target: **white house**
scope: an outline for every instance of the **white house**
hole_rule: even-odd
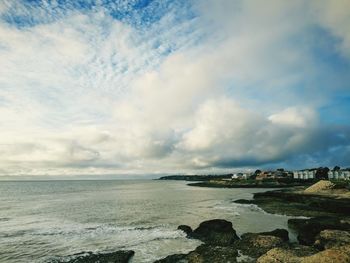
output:
[[[329,171],[328,174],[329,179],[345,179],[349,180],[350,178],[350,171],[344,170],[339,170],[337,171]]]
[[[301,179],[305,180],[309,179],[313,179],[315,178],[316,170],[304,170],[302,171],[294,171],[293,174],[293,178],[296,179]]]
[[[232,179],[248,179],[249,175],[245,173],[235,173],[234,175],[233,173]]]

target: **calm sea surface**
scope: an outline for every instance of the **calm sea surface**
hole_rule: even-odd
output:
[[[195,228],[200,222],[208,219],[221,218],[231,221],[238,233],[263,231],[272,230],[276,228],[287,228],[287,217],[267,214],[255,206],[233,204],[232,200],[252,197],[252,193],[260,191],[266,191],[266,189],[222,189],[191,187],[180,181],[165,181],[137,180],[129,181],[116,180],[112,181],[56,181],[34,182],[0,182],[0,263],[12,262],[46,262],[84,251],[109,252],[124,249],[133,249],[136,253],[132,262],[150,262],[170,254],[190,251],[200,244],[198,241],[186,239],[184,234],[176,229],[179,224],[187,224]]]

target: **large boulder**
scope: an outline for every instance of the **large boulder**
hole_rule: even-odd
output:
[[[313,245],[316,239],[316,236],[322,231],[328,229],[350,231],[350,223],[334,217],[316,217],[309,219],[288,219],[288,225],[292,228],[297,231],[298,235],[297,237],[300,244],[307,245]]]
[[[200,240],[206,243],[206,244],[217,245],[225,246],[233,244],[235,240],[238,240],[239,238],[236,233],[232,226],[231,222],[221,219],[215,219],[213,220],[205,221],[200,224],[189,236]]]
[[[346,245],[350,245],[350,233],[349,231],[335,230],[322,230],[316,238],[316,240],[314,244],[316,248],[323,249],[328,249],[333,247],[337,247]]]
[[[102,253],[84,252],[76,254],[69,256],[69,259],[65,260],[55,260],[51,262],[54,263],[128,263],[130,259],[131,259],[135,252],[130,250],[126,250],[124,251],[119,251],[108,253]]]
[[[233,263],[236,262],[236,258],[238,254],[237,250],[229,246],[227,247],[203,244],[194,250],[187,254],[178,254],[172,255],[160,260],[154,262],[157,263],[218,263],[229,262]]]

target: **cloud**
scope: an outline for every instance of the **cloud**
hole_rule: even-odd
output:
[[[113,3],[77,5],[74,0],[55,4],[44,1],[40,4],[30,5],[17,1],[5,1],[0,6],[0,66],[3,70],[0,76],[0,153],[2,174],[81,174],[226,171],[233,168],[270,167],[282,164],[290,168],[312,165],[328,165],[335,161],[334,155],[338,155],[343,165],[347,163],[346,155],[350,144],[348,123],[333,121],[346,115],[349,92],[348,81],[348,31],[346,27],[349,14],[346,1],[295,1],[291,2],[269,1],[261,3],[241,1],[224,1],[203,0],[195,2],[181,1],[155,1],[143,7],[136,1],[124,1]],[[338,116],[333,116],[323,110],[332,105],[337,106],[336,97],[341,97],[342,110],[337,111]]]
[[[315,122],[316,114],[309,109],[286,109],[267,118],[263,115],[242,108],[237,102],[224,98],[210,101],[203,104],[198,111],[194,127],[188,132],[184,134],[183,139],[178,146],[183,150],[192,152],[195,155],[194,164],[210,166],[240,166],[257,165],[265,163],[273,163],[290,157],[297,152],[305,150],[305,145],[309,145],[309,142],[316,126],[312,125],[305,125],[306,121]]]
[[[349,1],[344,0],[336,1],[323,0],[321,1],[314,1],[313,3],[315,6],[315,12],[314,14],[320,25],[324,27],[330,31],[338,40],[337,47],[339,52],[343,55],[349,58],[350,56],[350,33],[348,27],[350,22],[350,18],[349,13],[350,5]]]

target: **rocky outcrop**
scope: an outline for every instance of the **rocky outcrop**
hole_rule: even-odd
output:
[[[71,259],[66,260],[56,261],[52,261],[52,263],[128,263],[134,254],[134,251],[128,250],[124,250],[126,251],[119,251],[108,253],[100,253],[84,252],[70,256],[68,257]]]
[[[314,244],[314,246],[320,249],[327,249],[335,247],[338,247],[346,245],[350,245],[350,233],[349,231],[335,230],[322,230],[318,235]]]
[[[292,216],[305,216],[309,217],[328,216],[350,216],[350,198],[342,198],[338,196],[324,195],[305,193],[298,191],[277,190],[260,193],[254,193],[254,200],[237,200],[236,203],[249,204],[256,204],[267,212],[277,214],[282,214]]]
[[[307,245],[312,245],[315,243],[316,237],[320,232],[327,229],[336,230],[341,230],[350,231],[350,223],[342,220],[338,218],[330,217],[317,217],[309,219],[288,219],[288,225],[292,228],[298,233],[297,237],[300,244]]]
[[[177,254],[169,256],[155,262],[162,263],[198,263],[207,263],[236,262],[239,255],[238,250],[245,256],[240,256],[240,262],[246,262],[241,259],[247,256],[255,259],[269,250],[275,247],[283,246],[287,246],[286,240],[288,240],[288,231],[281,229],[277,229],[273,231],[260,233],[247,233],[243,235],[240,240],[232,226],[232,223],[221,219],[213,219],[215,220],[204,221],[193,232],[189,226],[183,225],[177,227],[187,233],[189,237],[199,239],[206,243],[187,254]]]
[[[205,221],[200,224],[194,231],[189,234],[190,237],[198,239],[206,243],[206,244],[217,245],[225,246],[233,244],[239,238],[236,233],[232,226],[231,222],[221,219],[215,219],[213,220]]]
[[[198,247],[193,251],[187,254],[178,254],[172,255],[160,260],[159,260],[154,263],[209,263],[236,262],[236,258],[238,254],[237,250],[229,246],[228,247],[209,245],[204,244]]]

